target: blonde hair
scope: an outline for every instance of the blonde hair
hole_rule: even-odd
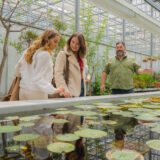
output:
[[[54,29],[48,29],[44,31],[33,43],[27,50],[27,51],[24,56],[25,60],[28,64],[31,64],[32,62],[32,58],[34,54],[38,49],[43,48],[43,50],[50,51],[50,46],[49,41],[50,39],[60,35],[58,31]]]

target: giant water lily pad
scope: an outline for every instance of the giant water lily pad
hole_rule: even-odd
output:
[[[93,105],[100,106],[112,106],[114,104],[112,103],[93,103]]]
[[[134,104],[141,104],[143,100],[144,101],[146,99],[127,99],[129,100],[124,100],[124,102]]]
[[[66,111],[68,109],[64,108],[58,108],[55,110],[60,111]]]
[[[67,153],[75,150],[75,146],[72,144],[68,143],[56,142],[58,143],[53,143],[48,145],[47,148],[49,151],[56,153],[60,153],[64,152]]]
[[[149,127],[157,127],[158,124],[156,123],[143,123],[144,126]]]
[[[76,107],[74,108],[87,109],[91,109],[96,107],[93,105],[77,105],[73,107]]]
[[[70,121],[63,119],[55,119],[51,122],[56,123],[68,123]]]
[[[75,141],[79,139],[79,136],[78,136],[74,134],[62,134],[64,135],[60,134],[62,135],[57,135],[56,138],[57,140],[66,141]]]
[[[19,119],[22,121],[26,121],[27,122],[28,121],[37,120],[41,118],[38,116],[26,116],[28,117],[23,117]]]
[[[17,145],[13,146],[7,147],[5,148],[9,151],[18,151],[25,148],[25,146],[20,145]]]
[[[113,154],[113,158],[116,160],[135,160],[136,158],[137,153],[135,152],[128,152],[122,151],[124,152],[120,151],[115,152]]]
[[[14,135],[13,140],[18,141],[27,141],[39,138],[39,135],[37,134],[21,134],[16,136],[15,137]]]
[[[151,129],[151,131],[158,133],[160,133],[160,126],[156,126],[156,127]]]
[[[22,123],[17,126],[24,127],[30,127],[36,125],[33,123]]]
[[[150,140],[145,143],[151,148],[156,150],[160,150],[160,140]]]
[[[19,126],[0,126],[0,133],[7,133],[19,131],[21,130],[21,127]]]
[[[107,106],[103,105],[105,106],[98,106],[95,108],[102,109],[121,109],[121,107],[120,106],[110,105],[112,106],[106,105]]]
[[[130,104],[131,105],[128,104],[124,104],[126,105],[121,105],[121,107],[126,108],[140,108],[142,106],[138,105]]]
[[[101,131],[102,130],[88,129],[82,129],[80,130],[75,132],[75,134],[79,136],[79,137],[90,138],[99,138],[103,137],[107,135],[107,132]]]
[[[159,116],[160,114],[160,110],[155,110],[157,111],[154,110],[149,111],[147,112],[152,115]]]
[[[72,112],[73,115],[86,116],[94,116],[98,114],[96,112],[88,111],[76,111]]]
[[[133,150],[134,151],[130,150],[126,150],[125,149],[121,150],[113,150],[113,151],[111,150],[106,153],[106,156],[108,160],[144,160],[144,157],[139,153]]]
[[[104,124],[113,125],[117,124],[117,122],[112,120],[105,120],[101,122]]]
[[[8,116],[10,117],[6,117],[6,119],[10,120],[14,120],[19,119],[19,116]]]
[[[94,116],[85,116],[85,120],[86,119],[94,120],[99,118],[95,116]]]
[[[153,121],[159,121],[160,119],[160,118],[157,117],[153,115],[146,113],[144,113],[136,117],[135,118],[139,120]]]
[[[125,113],[127,114],[124,113],[122,114],[121,115],[121,116],[126,117],[136,117],[132,114],[129,114]]]
[[[149,104],[147,105],[143,105],[144,108],[156,109],[160,109],[160,105],[153,105]]]
[[[152,111],[150,109],[142,108],[130,108],[127,110],[131,111],[144,112]]]

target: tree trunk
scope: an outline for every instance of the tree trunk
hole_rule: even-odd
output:
[[[9,26],[6,30],[5,41],[4,39],[3,50],[3,55],[2,60],[0,66],[0,86],[1,84],[3,71],[7,57],[8,56],[7,49],[8,40],[10,31],[10,27]]]

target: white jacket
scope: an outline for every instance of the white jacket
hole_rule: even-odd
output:
[[[48,51],[36,51],[32,58],[32,63],[28,65],[24,59],[24,53],[18,62],[16,66],[16,76],[21,76],[20,87],[35,91],[40,91],[44,92],[48,94],[53,94],[55,91],[56,90],[51,83],[53,76],[53,66],[52,55],[51,57]]]

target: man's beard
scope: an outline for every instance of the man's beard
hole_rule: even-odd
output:
[[[123,51],[118,51],[116,52],[117,56],[122,56],[126,53]]]

